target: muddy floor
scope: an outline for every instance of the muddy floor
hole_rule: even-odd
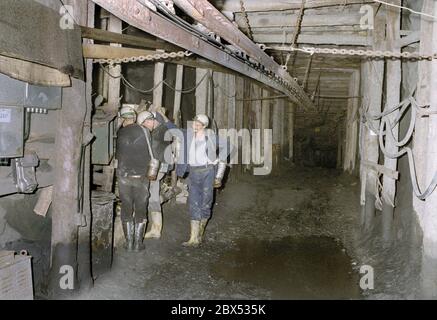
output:
[[[359,285],[360,278],[359,269],[369,250],[360,249],[360,223],[359,184],[356,178],[329,169],[289,167],[276,176],[258,177],[247,175],[237,181],[231,181],[217,194],[213,218],[207,228],[204,244],[198,249],[184,248],[180,245],[189,236],[189,218],[186,205],[168,204],[164,207],[164,227],[162,240],[146,240],[146,251],[139,253],[127,253],[121,247],[115,250],[112,270],[96,279],[94,289],[79,295],[80,299],[360,299],[372,297],[373,292],[363,292]]]
[[[353,178],[342,176],[335,170],[290,168],[277,176],[261,177],[245,176],[237,182],[231,181],[217,194],[213,218],[207,228],[204,244],[198,249],[184,248],[180,245],[189,236],[189,216],[185,205],[167,204],[164,208],[164,227],[162,240],[146,240],[146,251],[139,253],[127,253],[121,247],[115,250],[112,270],[96,279],[94,289],[80,295],[80,299],[335,299],[361,299],[362,295],[359,286],[359,276],[353,256],[346,248],[353,247],[355,230],[358,225],[359,215],[357,182]]]

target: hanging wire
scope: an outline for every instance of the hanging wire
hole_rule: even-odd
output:
[[[433,15],[418,11],[416,11],[412,9],[407,7],[394,4],[379,0],[373,0],[373,1],[381,4],[385,4],[385,5],[402,9],[409,11],[415,14],[424,16],[437,20],[437,17]]]
[[[178,92],[184,93],[188,93],[192,92],[197,89],[206,78],[208,74],[205,74],[194,87],[188,89],[182,90],[178,90],[173,86],[168,83],[166,79],[163,80],[158,83],[151,88],[149,89],[140,89],[136,87],[125,78],[124,75],[120,74],[120,76],[116,76],[112,74],[101,64],[99,64],[99,65],[105,73],[109,75],[111,78],[116,79],[121,79],[122,83],[128,88],[135,91],[140,92],[138,93],[148,94],[152,92],[161,85],[163,84],[172,90]]]
[[[169,84],[165,81],[164,82],[165,85],[172,90],[176,92],[187,93],[189,93],[197,89],[202,83],[206,78],[208,75],[208,73],[205,73],[205,74],[197,84],[193,87],[189,89],[181,90],[176,89],[175,87]]]

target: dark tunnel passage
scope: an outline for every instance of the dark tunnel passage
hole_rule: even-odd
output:
[[[0,300],[335,300],[437,299],[437,138],[437,88],[434,79],[437,74],[437,0],[337,1],[277,1],[89,0],[85,1],[33,0],[1,0],[0,5]]]

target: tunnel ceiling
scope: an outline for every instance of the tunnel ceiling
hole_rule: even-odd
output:
[[[362,0],[307,0],[300,30],[297,40],[298,47],[328,47],[355,48],[359,47],[364,49],[373,42],[368,30],[362,30],[360,26],[361,15],[360,10],[363,4],[375,2]],[[276,1],[272,2],[261,0],[247,0],[243,2],[253,37],[254,42],[264,44],[269,48],[267,52],[281,65],[286,62],[288,51],[276,50],[290,45],[296,28],[296,24],[302,2],[301,0]],[[349,95],[349,90],[351,71],[359,69],[361,58],[315,54],[313,58],[308,81],[307,91],[309,95],[313,94],[319,85],[321,91],[316,95],[327,96],[344,97]],[[228,17],[234,17],[235,21],[243,32],[247,32],[247,22],[242,12],[240,0],[211,0],[211,2]],[[287,65],[289,73],[298,79],[300,84],[304,80],[310,55],[298,51],[298,53],[292,53]],[[347,99],[321,98],[320,104],[329,105],[341,112],[347,108]]]

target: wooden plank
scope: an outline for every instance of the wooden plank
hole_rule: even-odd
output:
[[[91,39],[103,42],[120,44],[130,46],[145,48],[156,49],[160,49],[168,51],[179,51],[184,49],[168,43],[151,38],[142,37],[129,35],[98,29],[81,26],[82,34],[83,38]]]
[[[360,20],[362,16],[357,12],[348,12],[340,14],[336,12],[332,13],[327,12],[324,14],[308,14],[308,10],[306,10],[302,22],[302,27],[341,26],[349,26],[360,25]],[[267,27],[267,28],[280,27],[291,27],[296,25],[297,17],[297,13],[293,12],[280,13],[277,12],[273,13],[264,13],[248,14],[250,24],[252,29]],[[242,14],[238,13],[235,20],[240,27],[244,27],[245,21],[241,18],[243,18]]]
[[[370,37],[364,35],[348,34],[327,34],[307,35],[309,34],[300,34],[297,41],[298,44],[327,45],[338,45],[361,46],[369,46],[373,43]],[[280,33],[276,34],[272,34],[254,33],[253,36],[255,42],[266,44],[274,43],[277,44],[284,43],[289,44],[292,40],[292,34],[282,34]]]

